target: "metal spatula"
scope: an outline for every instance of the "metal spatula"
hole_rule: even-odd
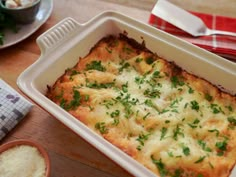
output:
[[[175,26],[185,31],[195,37],[200,36],[212,35],[214,34],[223,35],[236,36],[236,33],[226,31],[214,30],[207,28],[207,27],[201,19],[182,9],[174,5],[166,0],[158,0],[158,1],[152,11],[152,14],[157,15],[155,16],[159,17]]]

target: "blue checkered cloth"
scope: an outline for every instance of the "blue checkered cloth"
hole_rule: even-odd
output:
[[[7,135],[7,133],[11,131],[25,116],[30,110],[31,109],[33,105],[23,97],[7,84],[2,80],[0,78],[0,140]]]

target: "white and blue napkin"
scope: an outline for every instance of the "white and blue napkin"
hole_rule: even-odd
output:
[[[16,91],[5,82],[1,79],[0,80],[0,140],[7,135],[7,133],[11,131],[25,116],[30,110],[31,109],[33,105]]]

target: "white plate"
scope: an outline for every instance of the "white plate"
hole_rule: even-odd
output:
[[[34,22],[30,24],[24,25],[19,25],[20,28],[18,32],[16,33],[13,32],[9,30],[6,30],[4,40],[4,44],[2,45],[0,45],[0,49],[2,49],[13,45],[25,39],[35,32],[40,26],[44,24],[49,17],[52,11],[53,7],[53,1],[51,0],[41,0],[41,4],[39,10],[37,14]]]

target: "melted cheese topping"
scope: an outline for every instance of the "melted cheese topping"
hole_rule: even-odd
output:
[[[111,36],[100,40],[86,57],[81,59],[75,67],[68,69],[64,75],[58,79],[54,86],[49,88],[47,95],[48,97],[96,132],[134,158],[155,173],[163,177],[169,176],[228,177],[235,164],[236,158],[236,97],[222,92],[208,82],[184,71],[172,63],[169,63],[133,41],[122,35],[118,38]]]

